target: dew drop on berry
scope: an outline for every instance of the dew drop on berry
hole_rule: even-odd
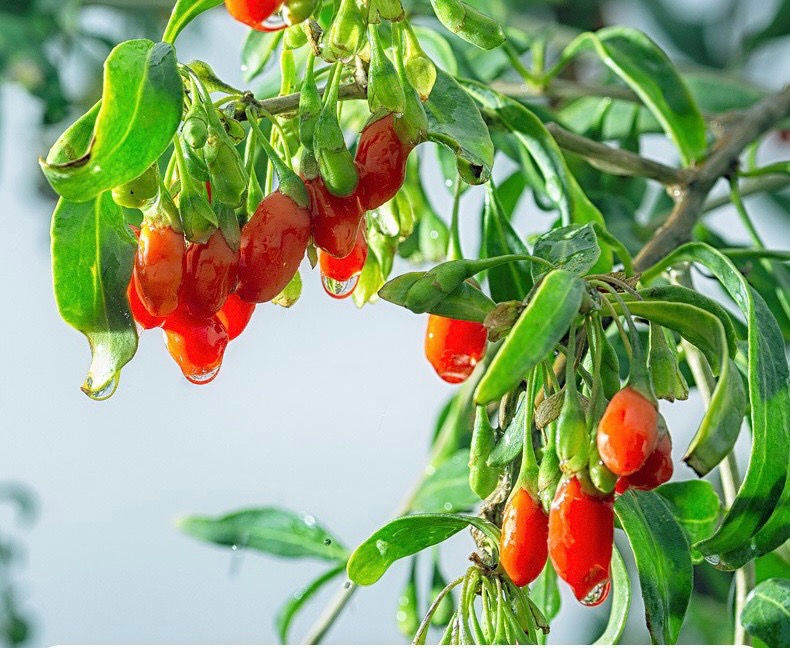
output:
[[[288,26],[284,19],[278,13],[269,17],[264,21],[262,25],[265,30],[273,32],[280,31]]]
[[[338,281],[329,277],[322,275],[322,284],[326,293],[330,296],[336,299],[344,299],[348,297],[352,294],[358,283],[359,279],[359,275],[355,275],[355,276],[346,281]]]
[[[189,382],[198,385],[204,385],[214,380],[220,371],[221,365],[219,365],[208,371],[207,372],[187,375],[185,376]]]
[[[580,601],[584,606],[593,607],[599,605],[605,601],[609,594],[611,587],[611,581],[607,581],[600,583],[592,590],[588,594],[585,598]]]

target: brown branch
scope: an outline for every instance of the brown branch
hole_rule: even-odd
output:
[[[547,128],[561,148],[581,156],[588,160],[595,167],[603,171],[616,175],[645,177],[656,180],[670,187],[687,185],[691,178],[691,171],[687,169],[677,169],[622,149],[618,149],[592,140],[569,131],[554,123],[548,123]]]
[[[741,114],[739,118],[729,121],[722,136],[707,159],[694,169],[691,180],[683,188],[677,189],[674,195],[675,206],[666,222],[643,248],[634,261],[635,268],[640,271],[649,268],[678,246],[690,240],[692,231],[702,212],[707,197],[718,180],[736,170],[740,154],[746,146],[790,114],[790,85],[782,91],[766,98]]]

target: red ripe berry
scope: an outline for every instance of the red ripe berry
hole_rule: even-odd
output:
[[[546,563],[548,552],[548,517],[537,500],[524,488],[520,488],[510,500],[504,510],[500,541],[500,564],[516,586],[524,587],[538,577]]]
[[[395,117],[392,113],[375,121],[366,127],[361,134],[355,158],[359,177],[359,183],[355,192],[364,210],[376,209],[394,197],[404,183],[406,172],[406,163],[412,148],[403,143],[394,128]]]
[[[206,317],[215,314],[223,305],[236,283],[239,252],[231,249],[220,230],[216,230],[206,243],[201,244],[191,243],[186,251],[184,275],[181,294],[181,302],[193,315]]]
[[[608,595],[610,587],[609,575],[614,533],[613,497],[599,497],[585,493],[578,478],[574,476],[559,485],[550,510],[548,550],[554,567],[558,575],[571,586],[576,598],[585,605],[594,606],[603,602]]]
[[[153,329],[162,325],[165,321],[165,317],[157,317],[150,314],[140,299],[137,290],[136,282],[133,273],[127,291],[127,296],[132,316],[136,323],[145,330]]]
[[[640,490],[651,490],[670,480],[673,473],[673,465],[671,453],[672,447],[671,437],[667,431],[659,439],[656,447],[639,470],[630,475],[619,478],[616,485],[616,493],[621,494],[630,487]]]
[[[228,334],[216,316],[204,318],[195,317],[180,309],[167,318],[163,326],[167,348],[171,356],[178,364],[187,380],[195,384],[205,384],[213,380],[219,371],[228,342]]]
[[[658,436],[658,411],[653,403],[633,388],[626,387],[615,394],[608,405],[599,423],[597,435],[597,447],[602,460],[609,470],[619,476],[634,474],[643,464],[656,447]]]
[[[347,197],[338,197],[331,194],[320,177],[310,180],[306,180],[305,185],[310,196],[312,221],[312,234],[315,245],[334,257],[340,258],[347,257],[353,250],[361,221],[365,211],[360,204],[355,192]]]
[[[183,273],[183,262],[185,247],[183,236],[169,227],[158,227],[144,223],[140,231],[138,248],[135,260],[134,275],[137,291],[141,301],[152,315],[162,317],[169,315],[176,310]]]
[[[470,376],[476,365],[485,353],[487,338],[487,329],[480,323],[447,318],[430,314],[425,341],[425,355],[439,376],[448,383],[455,384],[463,382]]]
[[[295,274],[305,254],[310,236],[310,215],[307,209],[300,207],[289,197],[276,190],[264,198],[252,218],[242,229],[239,259],[237,293],[242,300],[253,303],[269,302],[286,287]]]
[[[278,11],[283,3],[282,0],[225,0],[226,8],[233,18],[259,31],[271,31],[266,27],[265,23],[274,13]]]
[[[227,331],[229,340],[234,340],[244,331],[250,320],[257,305],[243,301],[237,294],[231,293],[228,297],[221,310],[217,313],[217,317]]]
[[[328,295],[337,299],[343,299],[351,295],[358,282],[358,278],[364,267],[368,253],[368,247],[365,237],[364,228],[359,228],[355,245],[350,255],[340,259],[334,257],[321,250],[319,254],[319,263],[323,286]]]

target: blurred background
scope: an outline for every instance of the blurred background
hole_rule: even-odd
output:
[[[228,351],[220,377],[206,388],[189,385],[164,351],[159,330],[143,333],[137,358],[124,371],[120,389],[109,402],[93,403],[78,390],[90,357],[84,338],[59,320],[51,290],[48,226],[54,199],[35,163],[67,123],[95,101],[101,85],[101,63],[115,42],[133,37],[159,38],[172,0],[0,0],[0,200],[4,237],[0,265],[4,286],[0,334],[3,362],[0,409],[0,629],[5,643],[35,646],[70,643],[275,643],[273,619],[281,603],[322,569],[313,561],[280,561],[241,550],[233,552],[199,543],[177,531],[174,521],[183,514],[218,514],[238,508],[275,505],[312,514],[347,545],[352,547],[387,520],[424,465],[434,420],[453,390],[434,376],[422,353],[425,320],[392,306],[379,303],[360,311],[350,302],[335,302],[324,295],[317,274],[306,272],[304,298],[292,309],[259,307],[248,333]],[[779,0],[490,1],[495,10],[508,3],[527,16],[581,30],[617,23],[643,28],[686,69],[713,68],[768,90],[788,82],[790,2]],[[327,639],[332,643],[402,643],[394,622],[395,604],[406,577],[406,564],[394,567],[377,586],[360,591]],[[207,60],[224,80],[245,88],[238,57],[246,31],[219,8],[201,17],[178,41],[179,58]],[[697,570],[697,591],[681,641],[692,643],[728,642],[729,578],[704,565]],[[589,642],[604,623],[609,609],[584,610],[563,592],[565,606],[552,627],[551,643]],[[790,248],[785,195],[748,200],[759,230],[773,248]],[[695,392],[687,402],[661,406],[675,437],[676,480],[692,478],[680,459],[703,409]],[[442,569],[447,577],[462,573],[472,543],[461,533],[442,554]],[[552,220],[525,196],[514,223],[525,235],[547,228]],[[711,215],[710,224],[736,242],[748,242],[734,213],[725,208]],[[625,643],[648,643],[637,593]],[[300,637],[334,592],[332,587],[307,608],[291,636]],[[439,180],[428,187],[439,213],[449,213],[449,196]],[[767,158],[787,155],[788,150],[774,133],[762,148]],[[646,154],[667,157],[667,144],[658,136],[648,143]],[[477,214],[481,190],[469,191],[463,207]],[[749,444],[742,438],[738,445],[743,467]],[[471,223],[464,231],[472,245],[478,229]]]

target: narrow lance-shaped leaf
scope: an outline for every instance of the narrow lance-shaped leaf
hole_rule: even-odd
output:
[[[424,105],[429,124],[428,135],[430,140],[448,147],[456,153],[459,173],[465,182],[475,185],[484,183],[489,180],[494,159],[494,147],[487,127],[475,103],[466,91],[450,75],[437,68],[437,78],[429,99]]]
[[[610,69],[629,85],[651,111],[678,148],[685,164],[689,164],[703,156],[707,148],[705,125],[702,115],[680,74],[664,52],[642,32],[628,27],[617,26],[603,29],[595,33],[582,34],[566,48],[561,59],[566,62],[585,50],[593,49]]]
[[[595,641],[593,645],[616,645],[622,636],[628,619],[631,601],[631,587],[629,574],[625,564],[616,546],[613,551],[611,567],[613,598],[608,623],[602,635]]]
[[[671,644],[676,642],[688,605],[692,590],[693,571],[689,544],[685,534],[678,524],[665,500],[655,492],[629,490],[617,499],[615,509],[619,520],[630,542],[637,565],[644,603],[648,630],[654,643]]]
[[[566,333],[581,305],[585,289],[584,281],[565,270],[552,270],[545,278],[498,351],[480,382],[475,394],[475,401],[479,404],[486,404],[500,398],[518,384],[526,374],[547,356]]]
[[[126,297],[126,291],[131,277],[136,241],[125,224],[121,208],[114,203],[107,191],[89,202],[75,203],[61,199],[54,211],[51,232],[53,281],[55,296],[60,314],[67,323],[86,335],[91,346],[92,360],[88,374],[82,390],[93,399],[107,399],[116,389],[121,368],[130,361],[136,352],[138,337]]]
[[[174,47],[164,43],[155,44],[147,40],[132,40],[119,44],[110,54],[105,63],[104,72],[103,98],[97,114],[92,136],[87,146],[83,148],[84,132],[74,133],[75,141],[70,143],[61,138],[45,160],[40,160],[41,167],[52,187],[64,198],[77,202],[89,201],[102,192],[130,181],[139,176],[166,151],[181,120],[183,99],[183,85],[178,71]],[[79,152],[78,156],[64,159],[65,151]]]
[[[440,543],[471,525],[479,529],[490,539],[494,547],[498,542],[498,529],[490,523],[476,516],[457,514],[419,514],[398,518],[382,527],[360,545],[353,553],[348,563],[348,574],[350,579],[360,585],[372,585],[380,579],[391,565],[399,559],[413,555],[427,548]]]
[[[412,510],[416,512],[437,513],[443,512],[448,513],[469,510],[479,502],[479,498],[473,493],[469,485],[468,450],[463,448],[442,463],[421,483],[415,495]]]
[[[279,638],[281,644],[287,644],[289,630],[298,612],[327,584],[345,572],[345,563],[340,563],[323,573],[305,587],[293,594],[286,602],[277,614],[276,621],[276,625]]]
[[[647,282],[667,267],[680,262],[701,263],[714,274],[745,316],[748,324],[748,374],[752,437],[752,448],[748,468],[735,500],[720,527],[712,537],[698,544],[697,548],[722,568],[733,569],[774,549],[786,541],[788,530],[787,511],[790,506],[790,487],[786,484],[790,442],[790,374],[784,353],[776,351],[784,348],[782,334],[775,319],[763,300],[752,288],[727,257],[710,246],[700,243],[689,243],[677,249],[642,276]]]
[[[318,524],[313,516],[273,507],[265,507],[240,511],[217,517],[205,517],[189,516],[178,520],[178,527],[185,533],[199,540],[225,546],[250,549],[288,558],[311,557],[329,561],[344,561],[349,554],[341,543],[325,529]]]
[[[223,3],[223,0],[177,0],[170,17],[163,36],[162,40],[167,43],[173,44],[181,31],[193,20],[199,15],[204,12]]]

